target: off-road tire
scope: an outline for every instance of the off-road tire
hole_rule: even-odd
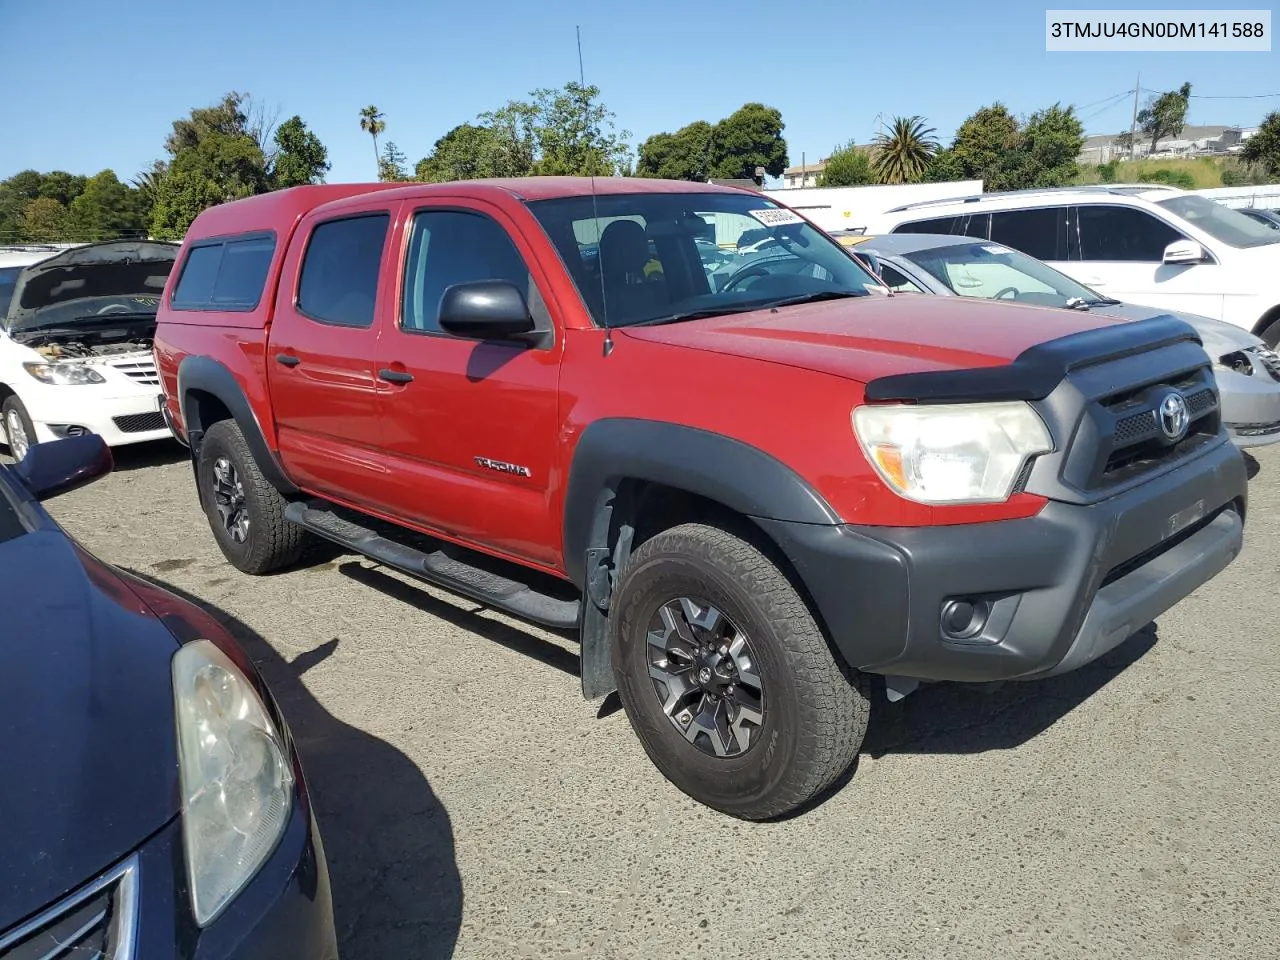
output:
[[[720,527],[687,522],[647,539],[630,557],[616,592],[610,619],[612,653],[619,693],[628,719],[651,760],[676,787],[703,804],[744,820],[777,818],[807,804],[846,772],[857,756],[869,721],[869,679],[839,662],[807,604],[784,573],[758,547]],[[712,756],[690,743],[665,712],[649,673],[648,626],[662,604],[681,596],[696,596],[717,607],[750,637],[764,692],[763,722],[746,750],[736,756]]]
[[[288,502],[266,479],[257,465],[238,424],[230,419],[216,422],[206,432],[201,443],[197,470],[201,501],[215,538],[226,559],[240,571],[251,574],[264,574],[296,563],[302,554],[307,539],[304,529],[284,519],[284,512]],[[224,456],[234,468],[242,486],[249,523],[247,538],[242,542],[235,540],[220,518],[214,499],[214,464]]]

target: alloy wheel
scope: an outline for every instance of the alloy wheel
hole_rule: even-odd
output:
[[[19,410],[10,408],[5,417],[5,428],[7,440],[11,455],[16,462],[24,459],[30,447],[30,441],[28,437]]]
[[[660,606],[651,620],[647,634],[648,668],[656,696],[670,721],[686,740],[705,754],[721,758],[732,758],[747,752],[764,721],[764,690],[750,642],[745,632],[716,606],[687,597],[679,597]]]
[[[213,492],[214,503],[221,522],[233,541],[243,543],[247,540],[250,524],[243,483],[235,467],[227,457],[219,457],[213,465]]]

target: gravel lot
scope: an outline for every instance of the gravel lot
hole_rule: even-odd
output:
[[[1067,677],[985,693],[939,685],[882,708],[850,782],[815,809],[781,824],[754,825],[727,819],[684,798],[653,769],[614,702],[599,712],[580,696],[573,645],[349,556],[321,555],[311,567],[266,578],[244,577],[224,562],[198,509],[183,449],[167,444],[118,451],[115,474],[49,503],[52,514],[97,555],[197,599],[231,624],[272,683],[301,745],[329,857],[344,960],[391,957],[771,958],[1280,957],[1280,805],[1276,537],[1280,521],[1280,445],[1258,452],[1246,551],[1225,573],[1103,661]]]

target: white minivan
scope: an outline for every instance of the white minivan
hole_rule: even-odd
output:
[[[871,220],[866,233],[937,233],[984,238],[1027,253],[1105,295],[1121,301],[1196,314],[1225,321],[1256,334],[1274,349],[1280,344],[1280,233],[1212,200],[1184,190],[1151,184],[1134,184],[1002,192],[957,199],[923,202],[897,207]]]

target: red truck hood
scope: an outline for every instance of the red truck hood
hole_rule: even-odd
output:
[[[794,306],[651,327],[626,328],[625,335],[648,341],[768,361],[826,373],[865,383],[879,377],[903,373],[1004,365],[1035,344],[1089,329],[1111,326],[1125,321],[1097,314],[984,300],[907,294],[891,297],[874,296]]]

